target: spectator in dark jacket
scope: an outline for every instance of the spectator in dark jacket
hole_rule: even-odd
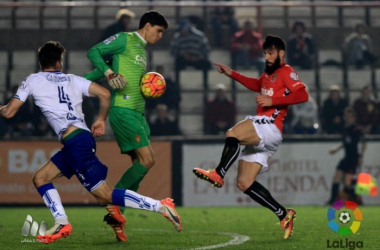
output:
[[[129,25],[131,21],[135,16],[135,13],[127,9],[121,9],[117,12],[116,17],[117,21],[106,28],[102,34],[101,39],[99,40],[103,41],[112,36],[120,32],[125,32],[129,31]]]
[[[232,99],[229,99],[226,94],[226,87],[222,84],[218,84],[217,87],[216,94],[215,98],[209,101],[206,107],[205,116],[206,134],[215,134],[224,133],[231,127],[235,124],[236,114],[236,108],[235,104]]]
[[[296,21],[293,25],[292,30],[293,34],[288,38],[287,47],[288,63],[293,66],[297,66],[303,69],[312,69],[314,64],[315,56],[315,51],[313,39],[311,35],[306,32],[306,28],[305,24],[301,21]]]
[[[361,96],[357,99],[355,101],[353,106],[354,106],[355,113],[357,114],[357,122],[359,126],[360,129],[366,134],[372,133],[376,130],[375,126],[376,126],[379,114],[379,110],[377,109],[377,105],[375,101],[371,98],[372,92],[369,86],[366,86],[362,88],[361,92]]]
[[[208,70],[211,68],[211,64],[208,59],[208,55],[210,48],[208,40],[204,33],[196,29],[193,25],[188,19],[182,20],[178,26],[177,31],[174,35],[171,41],[171,45],[170,50],[175,59],[175,66],[176,70],[180,70],[185,69],[188,65],[200,70]]]
[[[167,106],[164,104],[158,104],[156,107],[157,116],[150,126],[152,136],[157,136],[176,135],[180,135],[181,133],[178,126],[174,121],[170,120],[170,119],[167,113]]]
[[[343,130],[344,126],[343,114],[345,109],[348,105],[347,100],[341,97],[340,88],[336,85],[332,85],[330,88],[330,93],[328,98],[324,101],[322,114],[323,122],[323,129],[325,133],[330,134],[341,134]]]

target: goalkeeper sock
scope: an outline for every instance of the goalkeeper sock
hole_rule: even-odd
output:
[[[112,195],[112,201],[114,205],[117,205],[121,207],[128,207],[145,210],[156,212],[162,212],[163,210],[163,206],[160,201],[139,194],[135,192],[130,190],[118,189],[114,188]]]
[[[48,183],[41,186],[37,188],[37,189],[39,193],[42,197],[46,205],[50,210],[55,220],[55,223],[64,225],[68,224],[68,220],[59,195],[57,191],[54,187],[52,183]]]
[[[218,166],[216,167],[215,171],[223,178],[230,167],[238,157],[240,150],[240,142],[237,138],[233,137],[227,137],[225,141],[225,144],[220,162]]]
[[[126,171],[125,172],[119,181],[115,186],[115,188],[120,189],[126,189],[131,190],[136,192],[138,190],[140,182],[141,182],[148,171],[148,169],[142,165],[139,161],[135,161],[133,165]],[[124,207],[120,207],[121,213],[124,213],[125,209]]]
[[[286,209],[282,206],[272,197],[270,193],[266,188],[256,181],[254,181],[252,185],[244,192],[246,194],[261,205],[268,208],[276,214],[280,220],[281,221],[285,218],[287,213]]]

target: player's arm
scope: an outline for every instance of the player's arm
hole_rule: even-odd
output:
[[[83,77],[90,81],[95,82],[99,80],[105,76],[102,72],[97,69],[93,69],[95,70],[89,72],[85,74],[84,75]]]
[[[260,83],[259,79],[255,78],[247,77],[238,73],[238,72],[231,70],[228,66],[218,63],[213,63],[214,65],[218,67],[218,72],[226,75],[239,82],[246,87],[251,90],[256,92],[260,92],[261,91],[260,87]]]
[[[24,103],[24,102],[18,99],[14,98],[12,98],[8,104],[4,106],[1,106],[0,104],[0,117],[5,117],[3,118],[9,119],[13,117]]]
[[[124,77],[114,72],[104,60],[102,56],[111,54],[113,55],[122,53],[126,48],[127,39],[125,33],[119,33],[101,42],[94,46],[88,51],[87,56],[88,58],[99,72],[94,72],[89,75],[85,74],[85,78],[89,77],[94,79],[88,79],[93,81],[98,80],[94,78],[99,78],[101,73],[108,78],[109,83],[112,88],[117,89],[123,88],[126,84]]]
[[[99,112],[97,120],[94,123],[91,128],[91,130],[95,138],[96,137],[101,136],[105,134],[105,122],[108,115],[108,113],[110,105],[110,100],[111,96],[109,91],[105,88],[93,82],[92,82],[89,87],[89,88],[88,92],[90,97],[95,97],[99,98],[100,103],[99,108]]]
[[[343,143],[338,146],[329,150],[330,155],[331,154],[334,154],[340,150],[344,147]]]

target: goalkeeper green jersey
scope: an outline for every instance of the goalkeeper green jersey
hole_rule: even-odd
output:
[[[121,74],[127,80],[127,85],[122,89],[112,90],[111,107],[117,106],[132,109],[142,113],[145,111],[145,100],[140,91],[140,82],[141,78],[146,71],[146,53],[145,49],[146,45],[146,41],[136,32],[121,32],[92,47],[88,53],[88,58],[97,69],[83,76],[88,80],[95,81],[104,76],[104,72],[111,68],[113,72]],[[108,66],[101,56],[113,54],[112,65]]]

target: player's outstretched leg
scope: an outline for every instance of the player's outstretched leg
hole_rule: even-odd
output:
[[[107,212],[109,213],[105,215],[103,221],[105,221],[114,231],[117,240],[120,241],[127,241],[127,237],[124,231],[126,220],[124,216],[122,214],[119,206],[111,205],[106,206],[106,208]]]
[[[72,228],[70,223],[69,223],[65,225],[60,224],[56,224],[50,229],[46,231],[44,235],[38,235],[36,240],[42,243],[48,244],[58,240],[62,238],[66,238],[68,236],[72,234]]]
[[[206,180],[216,187],[221,188],[224,184],[223,178],[227,172],[230,167],[238,157],[240,150],[240,142],[237,138],[233,137],[227,137],[225,141],[225,145],[223,151],[219,165],[214,169],[205,170],[198,168],[193,168],[193,172],[197,177],[201,179]]]
[[[180,232],[182,229],[182,223],[178,214],[175,208],[175,205],[170,197],[160,201],[139,194],[130,190],[117,189],[113,189],[112,194],[112,203],[115,205],[134,208],[156,212],[160,213],[171,222],[177,231]]]

